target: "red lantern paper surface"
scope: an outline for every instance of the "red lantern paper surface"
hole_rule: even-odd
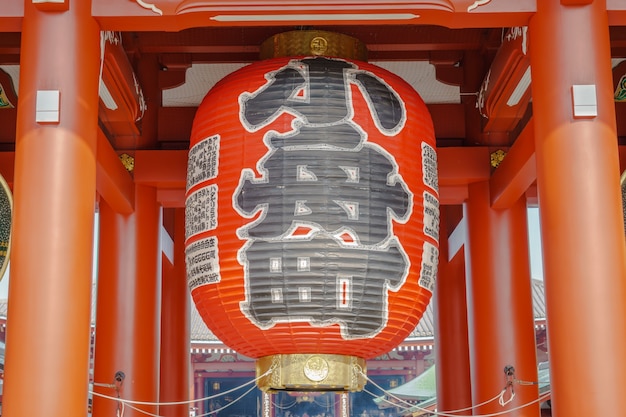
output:
[[[278,58],[254,63],[226,77],[207,94],[195,117],[190,145],[186,209],[186,252],[189,285],[196,305],[207,326],[228,346],[249,357],[296,353],[327,353],[372,358],[397,346],[413,330],[430,300],[436,274],[438,251],[438,203],[435,143],[432,122],[423,101],[407,83],[385,70],[363,62],[317,57],[301,58]]]

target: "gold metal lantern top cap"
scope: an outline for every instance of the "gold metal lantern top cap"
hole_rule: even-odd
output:
[[[260,58],[263,59],[294,56],[318,56],[335,57],[365,61],[367,60],[367,49],[365,44],[353,37],[346,35],[332,32],[317,30],[297,30],[276,34],[262,43],[260,49]]]

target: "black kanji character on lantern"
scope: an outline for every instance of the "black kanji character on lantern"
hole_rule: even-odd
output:
[[[404,106],[395,92],[386,84],[370,73],[357,69],[355,65],[345,61],[318,57],[292,61],[287,66],[269,74],[267,84],[252,94],[242,94],[240,100],[242,109],[241,120],[247,130],[253,131],[269,124],[285,112],[295,115],[298,120],[295,124],[295,134],[290,134],[286,137],[279,135],[268,136],[268,140],[272,147],[295,146],[327,146],[348,149],[354,148],[362,142],[365,133],[352,120],[353,114],[351,84],[356,84],[369,104],[372,116],[381,131],[392,134],[402,128],[406,116]]]
[[[258,162],[259,178],[250,170],[243,170],[240,183],[233,196],[235,207],[243,216],[259,216],[256,220],[239,230],[239,236],[249,240],[239,252],[239,261],[245,268],[246,300],[240,304],[242,312],[260,328],[269,328],[277,322],[306,321],[318,326],[339,323],[344,338],[371,337],[383,329],[387,319],[387,296],[389,290],[397,291],[403,284],[409,269],[409,262],[399,242],[393,237],[392,220],[407,221],[412,212],[412,195],[399,173],[394,157],[381,147],[368,142],[368,132],[354,121],[353,84],[368,104],[359,108],[369,110],[376,129],[388,136],[396,135],[404,126],[406,115],[404,104],[390,86],[373,74],[345,61],[325,58],[308,58],[292,61],[286,66],[265,75],[268,82],[256,91],[240,95],[241,122],[249,132],[268,126],[286,112],[294,117],[289,130],[271,129],[264,138],[269,152]],[[304,238],[298,231],[302,228],[312,231]]]
[[[372,336],[385,325],[388,289],[397,290],[405,281],[408,262],[405,254],[395,240],[384,250],[367,250],[344,247],[332,239],[318,237],[310,240],[272,241],[254,241],[242,251],[240,261],[252,278],[249,283],[250,298],[241,304],[242,311],[260,328],[271,328],[276,322],[308,321],[315,325],[340,324],[343,337],[347,339]]]
[[[242,182],[235,196],[236,205],[245,215],[252,216],[258,209],[262,210],[261,218],[246,229],[248,237],[258,239],[274,239],[287,236],[299,226],[306,225],[333,234],[349,233],[359,245],[378,245],[390,237],[389,217],[393,212],[395,219],[406,219],[409,209],[410,196],[397,173],[397,169],[389,158],[373,146],[365,146],[358,151],[285,150],[277,149],[263,163],[265,174],[262,180],[247,178]]]

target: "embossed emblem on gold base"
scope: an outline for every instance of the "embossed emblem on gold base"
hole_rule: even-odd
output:
[[[362,390],[365,384],[366,364],[365,359],[352,356],[328,354],[278,354],[259,358],[256,363],[257,384],[260,389],[267,392],[288,391],[326,391],[349,392]]]

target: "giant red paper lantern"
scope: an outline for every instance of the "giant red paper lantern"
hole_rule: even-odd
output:
[[[206,95],[195,116],[190,144],[186,207],[186,252],[189,285],[197,308],[207,325],[221,341],[245,356],[262,359],[277,355],[324,354],[369,359],[391,350],[412,332],[428,303],[434,286],[438,253],[438,191],[434,132],[427,108],[417,93],[398,76],[366,62],[316,56],[266,59],[245,67],[224,78]],[[315,371],[315,361],[307,365],[313,380],[323,378],[325,370]]]

